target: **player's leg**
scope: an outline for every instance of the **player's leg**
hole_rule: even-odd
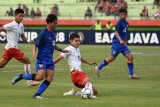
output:
[[[129,54],[125,54],[125,57],[128,59],[127,64],[129,72],[129,77],[131,77],[133,79],[138,79],[138,76],[134,73],[134,69],[133,56],[131,53],[127,53]]]
[[[113,47],[111,49],[111,53],[110,57],[107,58],[102,61],[102,63],[101,63],[97,66],[95,67],[96,71],[96,74],[99,78],[100,76],[100,72],[102,69],[102,68],[106,66],[113,61],[114,61],[119,54],[121,52],[117,49],[119,48]]]
[[[5,50],[0,61],[0,68],[2,68],[11,60],[12,56],[9,54],[11,53],[10,49],[6,50]]]
[[[3,68],[10,60],[11,59],[1,58],[0,63],[0,68]]]
[[[134,59],[132,54],[131,53],[130,49],[126,46],[124,47],[124,51],[120,52],[128,59],[127,64],[128,68],[130,77],[133,79],[138,79],[138,78],[134,73],[134,66],[133,59]]]
[[[95,95],[99,94],[98,93],[96,86],[95,86],[90,82],[90,78],[88,76],[84,78],[82,84],[83,86],[84,84],[85,88],[90,88],[88,89],[93,90],[93,94]]]
[[[25,56],[23,52],[17,49],[14,51],[15,53],[13,57],[15,58],[19,61],[24,64],[24,71],[26,74],[33,73],[31,71],[30,62],[29,58]],[[27,82],[28,86],[35,86],[39,85],[39,82],[35,81],[29,80]]]
[[[46,64],[42,63],[40,63],[37,61],[36,65],[36,69],[37,73],[36,74],[32,73],[26,74],[20,74],[15,77],[12,79],[12,83],[13,85],[17,83],[19,81],[23,79],[28,80],[34,80],[38,81],[44,79],[45,75],[46,68]]]
[[[41,96],[41,95],[49,86],[53,79],[54,71],[52,70],[47,69],[46,74],[46,78],[45,79],[41,84],[37,91],[34,95],[33,98],[44,98],[42,97]]]

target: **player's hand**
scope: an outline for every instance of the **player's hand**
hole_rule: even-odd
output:
[[[34,44],[34,41],[32,40],[26,42],[29,44]]]
[[[120,44],[123,45],[126,43],[122,40],[120,40]]]
[[[98,64],[95,62],[89,62],[89,65],[93,65],[96,66]]]

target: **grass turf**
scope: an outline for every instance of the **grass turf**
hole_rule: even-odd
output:
[[[13,59],[2,69],[0,69],[0,107],[34,107],[32,106],[44,107],[102,107],[159,107],[160,105],[160,47],[146,47],[130,46],[130,48],[134,54],[135,67],[135,71],[138,76],[140,76],[140,80],[132,80],[128,78],[128,69],[126,63],[127,60],[121,55],[111,64],[103,69],[101,73],[101,77],[102,78],[98,79],[95,74],[94,67],[89,65],[83,64],[82,65],[83,70],[89,75],[93,83],[96,85],[99,92],[98,99],[92,99],[88,100],[80,98],[79,96],[69,96],[63,97],[62,93],[69,90],[74,87],[70,79],[69,69],[67,65],[66,60],[64,60],[57,64],[55,68],[55,74],[54,79],[50,86],[43,94],[44,100],[38,100],[32,99],[32,95],[34,94],[38,87],[27,87],[25,80],[20,82],[13,86],[11,84],[11,80],[15,75],[19,73],[23,73],[23,64]],[[80,45],[82,57],[91,61],[95,61],[99,63],[106,57],[104,56],[109,56],[110,52],[110,46],[100,46]],[[35,71],[34,64],[35,60],[32,56],[31,51],[32,45],[21,44],[20,47],[30,59],[32,64],[32,69],[34,73]],[[4,44],[0,44],[0,54],[1,56],[4,48]],[[55,59],[58,56],[59,52],[56,51],[54,55]],[[58,45],[61,47],[66,47],[66,45]]]

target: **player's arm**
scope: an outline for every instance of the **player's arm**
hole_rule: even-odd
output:
[[[125,43],[121,38],[118,32],[119,31],[115,31],[115,35],[120,42],[120,44],[124,44]]]
[[[26,42],[30,44],[33,44],[35,42],[32,40],[28,40],[23,33],[22,35],[21,33],[21,39]]]
[[[54,60],[54,64],[58,63],[60,61],[65,58],[60,54],[61,55],[57,56],[59,57]]]
[[[59,48],[56,44],[55,46],[55,50],[65,53],[69,51]]]
[[[119,44],[124,44],[125,43],[120,36],[118,32],[119,29],[120,31],[121,23],[117,23],[116,26],[115,35],[119,41],[121,43]]]
[[[32,50],[32,57],[35,58],[36,56],[37,47],[34,43]]]
[[[81,58],[81,61],[84,63],[91,65],[97,65],[97,63],[95,62],[90,62],[83,58]]]
[[[1,25],[0,30],[0,31],[4,31],[5,30],[3,25],[2,27]],[[0,36],[3,40],[4,37],[4,35],[3,37],[0,33]]]

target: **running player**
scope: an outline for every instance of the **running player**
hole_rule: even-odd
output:
[[[42,99],[43,97],[41,95],[48,87],[53,79],[54,73],[53,53],[55,49],[62,52],[67,52],[63,50],[56,46],[56,35],[57,33],[55,29],[57,26],[58,21],[57,16],[53,14],[49,14],[46,19],[47,25],[47,27],[43,30],[41,32],[35,41],[34,47],[33,50],[33,56],[34,54],[35,56],[37,47],[38,47],[38,51],[36,59],[36,69],[37,73],[35,74],[23,74],[17,75],[14,79],[13,77],[12,83],[13,85],[19,81],[23,79],[28,80],[41,80],[45,79],[42,83],[37,91],[33,96],[34,99]]]
[[[131,52],[127,45],[127,41],[128,27],[128,22],[126,20],[127,14],[127,10],[125,9],[121,9],[119,10],[120,20],[117,22],[116,26],[115,35],[112,41],[111,56],[105,59],[104,60],[101,64],[98,65],[100,66],[95,67],[97,76],[100,77],[100,72],[102,69],[102,68],[106,66],[110,63],[115,60],[117,56],[121,53],[128,59],[127,66],[128,64],[129,73],[129,77],[133,79],[138,79],[138,77],[134,72],[133,56],[131,53]]]
[[[4,52],[2,57],[0,61],[0,68],[2,68],[13,58],[14,58],[23,63],[24,63],[24,70],[26,74],[31,73],[30,62],[28,58],[29,57],[26,57],[22,51],[18,49],[18,43],[20,39],[20,38],[24,41],[29,42],[27,43],[32,43],[32,41],[28,41],[24,34],[24,28],[22,23],[21,23],[23,19],[24,13],[25,12],[21,9],[16,9],[15,12],[15,17],[14,21],[13,21],[10,23],[4,25],[0,27],[0,31],[6,31],[7,33],[7,44],[6,44]],[[30,86],[35,86],[39,85],[39,82],[33,81],[27,81],[29,87]],[[3,38],[2,34],[1,37]]]
[[[66,58],[70,69],[71,77],[72,81],[76,87],[80,88],[84,88],[85,87],[90,89],[93,90],[94,95],[97,95],[97,90],[95,86],[90,82],[90,78],[85,74],[81,68],[81,62],[91,65],[95,65],[98,64],[94,62],[90,62],[81,57],[80,49],[79,48],[80,42],[80,38],[78,34],[74,33],[70,35],[70,43],[71,45],[64,49],[67,50],[67,53],[61,53],[58,57],[54,62],[54,64],[55,64],[61,60],[65,58]],[[72,91],[66,92],[63,94],[64,96],[69,95],[79,95],[81,94],[74,89],[70,90]]]

